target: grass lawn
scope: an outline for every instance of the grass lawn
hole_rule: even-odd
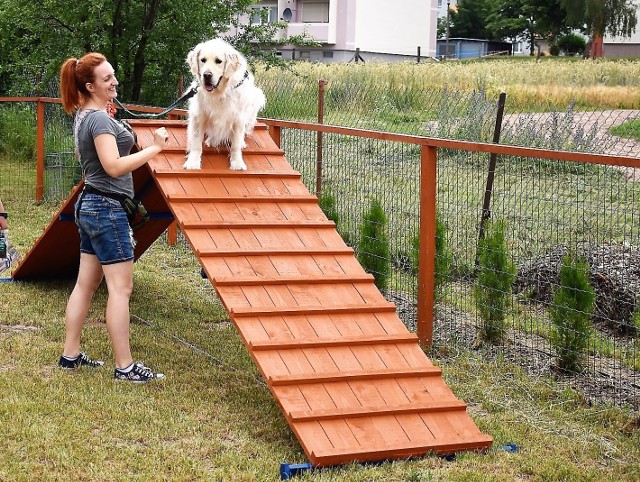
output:
[[[623,137],[627,138],[631,138],[636,140],[640,140],[640,120],[636,119],[637,120],[631,120],[611,129],[612,134]]]
[[[0,439],[0,480],[213,480],[279,480],[279,463],[303,463],[307,460],[207,281],[201,279],[197,262],[185,246],[170,247],[160,238],[135,266],[135,287],[131,305],[133,356],[165,372],[168,379],[141,387],[113,382],[111,349],[103,319],[106,294],[104,287],[97,292],[84,334],[84,347],[92,356],[106,360],[105,368],[68,373],[55,368],[64,336],[64,308],[74,280],[62,281],[0,284]],[[586,405],[578,394],[547,378],[531,378],[521,369],[491,353],[461,351],[441,344],[428,353],[443,369],[443,376],[456,395],[468,403],[470,413],[482,431],[494,437],[494,448],[485,454],[461,453],[452,462],[433,455],[414,460],[329,468],[300,476],[298,480],[375,481],[436,480],[605,480],[639,480],[640,432],[624,433],[621,428],[636,416],[630,409]],[[42,220],[48,219],[56,207],[21,203],[12,207],[12,236],[23,253],[38,236]],[[519,449],[515,454],[497,448],[514,443]]]

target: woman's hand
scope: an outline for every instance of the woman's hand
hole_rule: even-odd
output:
[[[147,162],[166,147],[169,137],[168,132],[164,126],[153,132],[153,143],[140,151],[126,156],[120,157],[115,138],[112,134],[100,134],[94,140],[99,159],[106,173],[112,177],[119,177],[125,174],[133,171]]]
[[[161,151],[165,147],[168,141],[168,132],[165,127],[162,127],[154,131],[153,137],[154,135],[154,144],[159,147],[160,147]]]

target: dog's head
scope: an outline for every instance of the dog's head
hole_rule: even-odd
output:
[[[214,39],[196,45],[189,53],[187,57],[187,63],[200,84],[207,92],[212,92],[218,89],[223,90],[229,85],[235,85],[243,79],[247,66],[247,62],[243,55],[226,42],[220,39]]]

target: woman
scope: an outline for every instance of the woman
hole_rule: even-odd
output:
[[[129,345],[129,301],[133,286],[134,241],[125,210],[117,199],[123,196],[134,197],[132,171],[143,165],[163,150],[169,137],[165,127],[155,130],[153,144],[133,154],[129,154],[135,142],[133,136],[124,126],[109,115],[112,100],[117,97],[118,82],[111,64],[100,53],[89,53],[78,59],[70,58],[61,66],[60,87],[63,107],[69,115],[75,111],[74,134],[77,152],[85,180],[85,186],[75,206],[76,220],[80,236],[80,263],[77,281],[68,301],[65,318],[66,336],[63,352],[58,365],[69,370],[83,366],[100,367],[105,363],[92,359],[80,349],[81,332],[94,294],[104,276],[108,291],[106,322],[115,357],[114,379],[136,382],[144,382],[164,378],[163,374],[155,372],[141,363],[134,363]]]

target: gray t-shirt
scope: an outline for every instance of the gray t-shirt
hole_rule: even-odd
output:
[[[110,134],[115,137],[120,157],[127,156],[134,144],[134,137],[117,121],[104,112],[96,110],[78,111],[76,119],[79,124],[76,135],[76,143],[79,154],[79,159],[85,180],[85,184],[89,185],[99,190],[112,193],[125,194],[130,197],[134,197],[133,179],[131,173],[115,178],[106,173],[99,159],[93,139],[102,134]]]

